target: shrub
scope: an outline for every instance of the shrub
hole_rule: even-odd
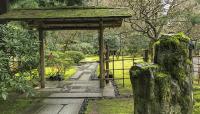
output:
[[[68,68],[73,65],[73,61],[70,61],[71,57],[70,59],[69,56],[65,53],[57,51],[55,51],[51,52],[49,55],[48,53],[47,62],[47,66],[56,68],[56,72],[57,70],[56,74],[53,75],[64,75],[67,68]]]
[[[89,43],[83,43],[77,42],[79,43],[69,45],[68,50],[73,51],[83,52],[85,54],[94,54],[96,50],[95,49],[93,45]]]
[[[81,60],[85,58],[84,54],[82,52],[74,51],[67,51],[66,53],[70,59],[71,59],[75,62],[74,63],[78,64]]]

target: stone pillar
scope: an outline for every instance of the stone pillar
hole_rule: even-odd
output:
[[[162,36],[159,41],[155,45],[155,50],[156,57],[155,55],[154,61],[157,63],[155,64],[146,63],[134,66],[132,68],[130,71],[130,76],[132,84],[133,91],[134,97],[134,114],[192,114],[193,100],[192,91],[192,87],[191,62],[189,58],[189,38],[182,34],[176,34],[178,35],[166,36]]]

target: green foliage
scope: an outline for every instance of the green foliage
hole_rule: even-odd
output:
[[[80,52],[74,51],[69,51],[65,52],[69,58],[73,60],[74,62],[74,63],[78,64],[81,60],[85,58],[84,54]]]
[[[128,36],[130,37],[126,39],[126,41],[125,45],[126,49],[129,54],[133,54],[142,53],[144,49],[148,49],[149,47],[148,48],[150,41],[150,39],[142,35],[132,34],[134,35]]]
[[[34,31],[26,30],[22,29],[22,27],[16,23],[11,23],[7,25],[1,25],[0,28],[0,79],[0,97],[4,99],[6,99],[7,96],[10,90],[16,90],[19,92],[27,92],[27,94],[32,94],[32,90],[30,85],[29,85],[25,79],[27,75],[23,75],[26,73],[24,72],[29,72],[32,68],[37,66],[38,65],[35,61],[38,56],[37,52],[38,50],[38,45],[35,32]],[[17,73],[21,74],[17,77],[15,76],[16,72]],[[32,66],[34,62],[35,66]]]
[[[111,35],[107,37],[106,36],[105,41],[109,47],[110,50],[119,50],[120,48],[120,38],[117,36],[115,36]]]
[[[81,5],[83,4],[83,0],[10,0],[10,1],[14,8],[33,8],[42,7],[46,7],[61,6],[74,6]]]
[[[95,52],[95,50],[92,44],[91,43],[87,43],[83,42],[84,43],[79,42],[74,44],[69,45],[67,50],[72,51],[76,51],[83,52],[85,54],[94,54]]]
[[[68,54],[57,51],[56,51],[49,53],[47,56],[47,60],[46,60],[48,68],[49,67],[51,67],[56,68],[56,72],[57,70],[56,74],[50,74],[53,75],[60,75],[64,76],[67,68],[71,67],[73,65],[73,61],[69,58]]]
[[[83,0],[67,0],[67,6],[82,5],[83,4]]]
[[[10,3],[14,3],[11,5],[12,8],[38,8],[39,7],[37,1],[35,0],[15,0],[12,2]],[[15,1],[16,2],[14,2],[14,1]]]

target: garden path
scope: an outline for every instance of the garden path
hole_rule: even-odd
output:
[[[104,89],[100,89],[100,83],[98,79],[96,74],[98,67],[98,63],[88,63],[79,67],[79,69],[75,75],[71,77],[68,81],[56,82],[47,82],[47,87],[44,89],[37,90],[39,91],[46,92],[51,92],[51,94],[46,98],[42,101],[43,106],[37,110],[34,114],[79,114],[83,109],[82,105],[85,103],[87,98],[101,98],[105,96],[106,97],[115,97],[114,86],[113,88],[112,84],[107,84],[105,88]]]

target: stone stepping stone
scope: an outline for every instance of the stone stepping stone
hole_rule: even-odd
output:
[[[70,78],[70,80],[76,80],[80,78],[80,77],[83,73],[83,71],[78,71],[77,73]]]
[[[49,96],[47,97],[50,98],[97,98],[102,97],[102,93],[56,93],[52,94]]]
[[[84,99],[44,99],[42,102],[45,104],[57,105],[61,105],[74,104],[82,104],[84,101]]]
[[[58,92],[62,91],[62,88],[43,88],[45,89],[40,89],[37,91],[42,92]]]
[[[61,111],[64,106],[62,105],[43,105],[45,106],[41,107],[41,109],[37,112],[34,114],[57,114]]]
[[[105,85],[104,89],[103,90],[103,96],[106,97],[115,97],[115,93],[113,85],[112,86],[111,81],[109,84]]]
[[[77,80],[85,81],[89,81],[91,76],[91,73],[83,73],[79,79]]]
[[[65,105],[63,108],[58,114],[79,114],[79,111],[81,107],[81,104],[67,104],[69,105]]]
[[[74,83],[68,86],[71,87],[75,86],[86,87],[100,87],[99,81],[93,83],[90,81],[86,82]]]
[[[81,88],[73,89],[73,87],[70,91],[70,93],[84,93],[86,90],[86,88]]]
[[[80,68],[80,70],[88,69],[87,68],[91,65],[89,64],[84,64],[86,65],[82,65]]]

